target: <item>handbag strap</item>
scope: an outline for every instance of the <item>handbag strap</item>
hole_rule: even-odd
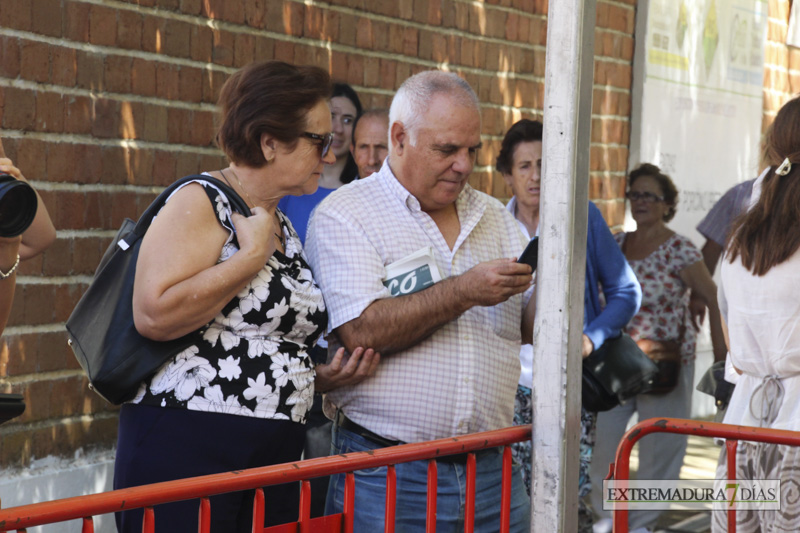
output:
[[[173,192],[185,184],[190,182],[199,180],[208,182],[223,192],[227,198],[233,210],[246,217],[251,216],[251,212],[246,203],[235,190],[222,181],[208,175],[196,174],[180,178],[164,189],[145,211],[141,216],[133,229],[118,241],[117,245],[125,251],[145,234],[153,219]]]

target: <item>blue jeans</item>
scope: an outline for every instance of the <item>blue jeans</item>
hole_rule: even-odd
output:
[[[427,461],[416,461],[396,465],[397,486],[396,529],[397,533],[425,531],[427,496]],[[490,533],[499,532],[502,468],[502,449],[496,448],[477,455],[475,531]],[[438,462],[436,533],[463,532],[466,495],[466,465]],[[371,533],[384,530],[386,474],[387,467],[355,471],[355,510],[354,533]],[[519,465],[514,464],[512,472],[512,489],[510,523],[510,532],[528,533],[530,529],[530,500],[524,487]],[[333,424],[331,455],[377,449],[381,446]],[[340,513],[343,508],[345,474],[332,475],[326,503],[326,514]]]

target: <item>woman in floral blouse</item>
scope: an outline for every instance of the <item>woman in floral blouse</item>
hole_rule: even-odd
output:
[[[276,61],[251,64],[231,76],[222,89],[219,100],[222,114],[216,140],[231,162],[229,168],[206,173],[228,183],[249,206],[253,215],[246,218],[232,211],[225,194],[202,179],[186,184],[171,196],[143,238],[134,288],[134,320],[141,335],[156,340],[168,340],[191,334],[196,342],[162,366],[153,377],[142,383],[136,397],[121,409],[114,485],[118,488],[299,460],[304,442],[306,416],[315,391],[362,380],[374,371],[379,357],[370,350],[357,349],[345,364],[343,350],[327,365],[314,366],[307,352],[326,327],[327,317],[321,292],[314,281],[295,230],[276,205],[283,196],[313,193],[325,162],[331,162],[331,118],[327,100],[332,90],[327,72],[314,67],[297,67]],[[211,498],[212,532],[251,531],[253,492],[226,494]],[[197,532],[198,501],[187,501],[155,507],[156,532]],[[266,526],[296,520],[299,489],[295,486],[266,488]],[[119,532],[141,531],[142,510],[116,513]]]
[[[678,192],[672,180],[653,164],[642,164],[630,173],[627,196],[637,229],[630,233],[620,233],[615,236],[638,279],[642,289],[642,301],[640,309],[625,329],[634,340],[678,341],[681,345],[682,362],[677,386],[669,393],[639,395],[618,407],[598,415],[597,426],[599,436],[592,466],[592,480],[600,488],[616,448],[632,415],[637,411],[640,420],[657,417],[689,418],[693,383],[696,334],[691,325],[688,309],[689,289],[705,301],[708,307],[715,360],[724,360],[726,351],[716,294],[716,287],[699,251],[688,238],[675,233],[665,225],[675,216]],[[678,479],[686,446],[686,436],[660,435],[643,439],[639,445],[639,479]],[[638,511],[630,513],[630,530],[642,527],[652,528],[661,511]],[[601,490],[592,492],[592,505],[598,513],[602,508]]]

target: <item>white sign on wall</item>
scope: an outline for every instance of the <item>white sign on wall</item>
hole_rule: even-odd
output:
[[[634,108],[640,114],[632,118],[631,165],[646,162],[654,163],[673,178],[680,192],[678,214],[670,226],[702,246],[703,238],[693,229],[722,193],[735,184],[757,176],[761,127],[765,34],[768,8],[766,0],[649,0],[646,12],[646,31],[642,31],[641,16],[637,33],[636,90]]]

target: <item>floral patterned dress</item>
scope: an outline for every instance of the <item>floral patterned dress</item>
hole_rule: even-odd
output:
[[[305,423],[307,413],[313,402],[315,372],[308,352],[327,325],[327,316],[321,291],[314,281],[297,235],[287,218],[278,210],[285,241],[285,253],[276,251],[255,278],[231,300],[211,322],[192,334],[195,338],[193,344],[163,365],[151,379],[142,383],[133,403]],[[218,216],[220,223],[230,234],[221,252],[218,262],[226,261],[239,249],[231,220],[231,209],[226,197],[211,184],[197,180],[204,188]]]
[[[639,280],[642,291],[642,300],[640,309],[627,326],[626,331],[634,340],[649,339],[662,341],[682,339],[681,352],[683,365],[691,363],[695,357],[696,334],[690,322],[691,318],[688,309],[689,294],[686,286],[680,278],[680,271],[702,259],[702,254],[688,238],[674,233],[656,250],[645,258],[640,260],[629,260],[630,265]],[[623,232],[614,236],[618,243],[622,248],[627,234]]]

